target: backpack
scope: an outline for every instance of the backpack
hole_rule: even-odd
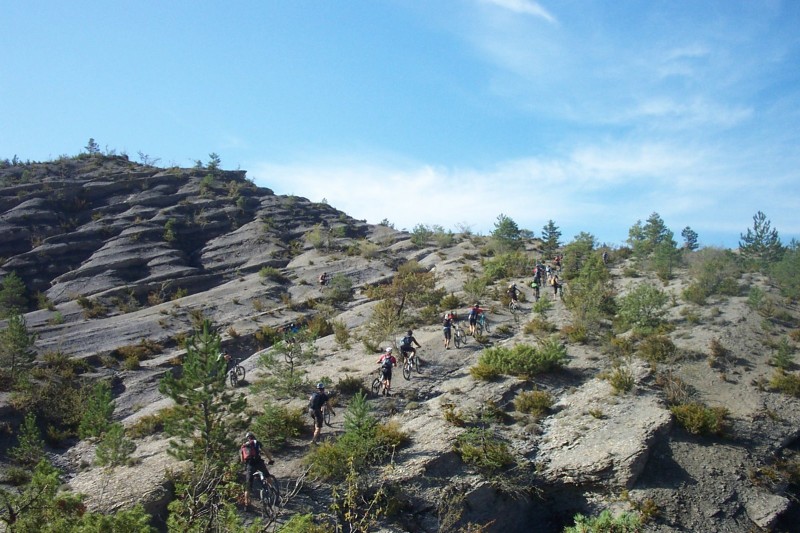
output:
[[[322,394],[315,392],[310,397],[308,408],[312,410],[320,410],[324,402],[324,398]]]
[[[392,361],[390,356],[386,356],[383,358],[382,365],[382,369],[388,369],[392,368]]]
[[[256,446],[254,442],[251,444],[248,440],[247,442],[243,443],[240,450],[241,456],[244,462],[245,461],[256,458],[257,456]]]
[[[401,341],[401,346],[404,347],[411,347],[412,345],[412,337],[410,336],[405,336]]]

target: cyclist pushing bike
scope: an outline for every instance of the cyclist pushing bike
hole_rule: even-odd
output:
[[[479,302],[475,302],[475,303],[470,309],[468,313],[468,318],[470,335],[475,336],[476,329],[479,318],[485,311],[479,306]]]
[[[416,347],[421,347],[421,344],[414,338],[412,330],[408,330],[406,334],[402,339],[400,345],[400,350],[404,365],[408,359],[410,353],[412,358],[416,357],[416,350],[413,345],[416,344]]]
[[[387,347],[383,355],[378,359],[377,364],[381,364],[382,381],[384,386],[383,391],[383,395],[390,395],[391,382],[392,376],[392,368],[397,366],[397,360],[392,354],[392,347]]]
[[[245,436],[245,441],[240,448],[240,461],[245,464],[246,482],[244,495],[245,507],[248,507],[250,503],[250,493],[252,489],[252,484],[254,473],[261,471],[265,479],[270,477],[269,472],[262,456],[263,455],[267,457],[269,466],[274,464],[274,460],[270,453],[262,448],[261,444],[255,437],[253,433],[248,431]]]
[[[312,444],[317,444],[318,439],[323,425],[323,417],[322,408],[327,404],[328,408],[335,417],[335,413],[329,403],[330,398],[324,389],[324,383],[321,382],[317,384],[317,391],[312,394],[309,399],[309,413],[314,420],[314,431],[312,439]]]

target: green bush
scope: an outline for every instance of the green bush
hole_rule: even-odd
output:
[[[677,351],[676,346],[669,337],[662,335],[649,335],[640,342],[638,349],[639,355],[645,360],[651,363],[667,362],[673,359]]]
[[[278,529],[276,533],[329,533],[330,529],[329,524],[319,524],[315,523],[313,514],[309,513],[310,514],[295,514]]]
[[[463,462],[474,466],[483,473],[488,475],[493,474],[510,465],[516,463],[510,451],[508,445],[489,429],[470,428],[457,437],[454,446],[454,450],[461,458]]]
[[[628,366],[615,366],[607,378],[613,389],[615,394],[623,394],[632,390],[635,385],[635,380],[632,372]]]
[[[728,410],[723,407],[718,407],[710,408],[702,404],[695,402],[672,406],[670,410],[676,418],[677,422],[689,432],[696,435],[722,435],[727,427],[727,422]]]
[[[541,390],[527,392],[526,391],[519,394],[514,400],[515,409],[520,412],[533,415],[538,418],[545,414],[552,406],[554,402],[553,396],[549,392]]]
[[[472,366],[469,370],[471,376],[476,379],[484,381],[491,381],[503,374],[496,368],[488,364],[479,361],[476,365]]]
[[[268,449],[276,450],[282,448],[289,439],[299,436],[305,428],[307,415],[304,409],[292,409],[267,401],[264,405],[264,411],[254,418],[250,427]]]
[[[665,307],[669,299],[665,292],[649,284],[640,284],[620,300],[619,315],[624,324],[630,327],[649,330],[657,327],[666,311]]]
[[[503,346],[498,346],[485,349],[481,354],[478,361],[478,365],[487,366],[499,373],[520,376],[531,377],[560,368],[565,364],[567,358],[566,349],[562,344],[555,339],[551,338],[544,342],[537,348],[527,344],[518,344],[510,348]]]
[[[564,529],[564,533],[635,533],[641,531],[642,526],[642,522],[638,515],[629,513],[623,513],[615,517],[609,510],[605,510],[595,517],[587,517],[579,513],[574,517],[575,525]]]
[[[287,281],[287,279],[280,270],[274,267],[269,266],[265,266],[260,269],[259,274],[261,278],[269,279],[276,282],[281,283]]]
[[[800,376],[777,369],[770,380],[770,387],[781,392],[800,398]]]
[[[529,273],[531,261],[526,255],[520,252],[508,252],[483,261],[484,275],[487,280],[494,281],[501,279],[526,276]]]

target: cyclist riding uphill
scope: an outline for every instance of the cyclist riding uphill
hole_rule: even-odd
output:
[[[478,302],[475,303],[470,309],[468,313],[469,328],[470,334],[474,337],[479,316],[484,313],[484,310],[480,307]]]
[[[312,444],[316,444],[320,435],[323,424],[323,416],[322,409],[326,404],[332,415],[336,415],[329,403],[330,397],[325,393],[324,384],[321,382],[317,384],[317,391],[312,394],[309,399],[309,414],[314,420],[314,431],[312,439]]]
[[[384,387],[383,394],[388,396],[391,387],[392,369],[393,367],[397,366],[397,360],[392,354],[392,347],[387,347],[381,357],[378,359],[377,364],[381,365],[382,380]]]
[[[408,354],[416,355],[416,350],[413,345],[416,344],[417,347],[422,347],[415,338],[412,330],[408,330],[406,336],[403,337],[400,344],[400,349],[404,364],[408,358]]]
[[[252,487],[252,482],[253,476],[257,471],[261,471],[266,478],[270,475],[262,457],[263,453],[269,460],[268,465],[274,464],[274,460],[270,453],[262,448],[261,444],[255,437],[253,433],[248,431],[245,436],[245,440],[240,449],[240,461],[245,464],[246,479],[246,483],[244,495],[245,507],[249,506],[250,502],[250,494]]]
[[[514,282],[513,284],[510,284],[506,293],[509,297],[512,303],[513,302],[518,302],[518,298],[519,290]]]

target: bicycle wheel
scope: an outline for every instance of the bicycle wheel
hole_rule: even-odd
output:
[[[259,496],[261,501],[262,509],[263,514],[271,518],[275,517],[280,499],[280,496],[277,481],[274,476],[270,475],[268,479],[263,481]]]
[[[402,370],[403,377],[407,380],[409,380],[411,375],[411,364],[410,360],[405,360],[407,361],[403,363]]]
[[[413,357],[412,364],[413,368],[417,373],[421,373],[420,368],[419,357],[420,356],[416,355]]]
[[[330,422],[331,418],[331,414],[330,410],[327,406],[323,406],[323,411],[322,409],[323,417],[323,423],[329,427],[331,427],[331,423]]]
[[[463,332],[459,329],[461,328],[456,328],[453,334],[453,338],[456,348],[460,348],[463,341],[463,336],[462,338]]]
[[[244,381],[246,373],[245,368],[242,366],[237,364],[234,370],[238,382],[240,382]]]
[[[372,392],[377,396],[378,394],[379,396],[380,389],[382,382],[380,377],[376,377],[373,381],[371,387]]]
[[[487,333],[490,333],[490,329],[488,320],[485,318],[479,323],[481,324],[481,328]]]
[[[232,369],[229,373],[229,379],[232,387],[234,387],[234,388],[238,386],[238,378],[236,373],[234,369]]]

